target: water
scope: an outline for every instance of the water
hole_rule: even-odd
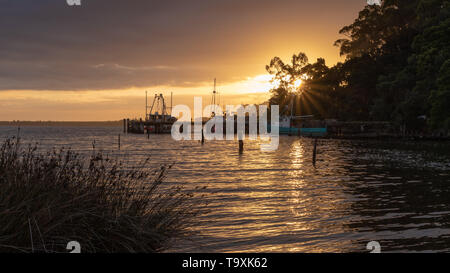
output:
[[[208,186],[204,192],[210,203],[210,213],[199,218],[197,229],[203,234],[188,241],[177,242],[171,252],[343,252],[367,252],[366,245],[369,241],[379,241],[383,252],[441,252],[450,250],[450,143],[427,142],[319,140],[316,168],[312,166],[313,140],[295,137],[281,137],[279,150],[275,152],[262,152],[259,148],[259,141],[245,141],[245,153],[239,156],[237,142],[208,142],[203,146],[198,142],[175,142],[168,136],[151,136],[150,141],[141,135],[121,136],[121,152],[117,150],[118,135],[122,128],[106,127],[23,127],[19,133],[25,142],[39,141],[41,150],[62,147],[69,147],[83,153],[91,153],[94,139],[96,149],[101,149],[113,156],[119,157],[131,166],[150,155],[154,164],[175,164],[168,177],[169,182],[182,181],[193,186]],[[17,127],[0,127],[0,139],[17,135]]]

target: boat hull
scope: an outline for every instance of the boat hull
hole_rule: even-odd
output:
[[[279,130],[279,134],[282,135],[296,135],[310,137],[325,137],[327,134],[327,128],[305,128],[285,127],[280,127]]]

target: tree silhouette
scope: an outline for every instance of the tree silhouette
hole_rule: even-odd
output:
[[[343,27],[339,32],[347,38],[337,40],[334,44],[340,48],[340,54],[346,57],[345,61],[330,68],[326,66],[324,59],[319,58],[315,64],[309,64],[305,53],[294,54],[289,65],[276,56],[265,69],[274,77],[274,82],[278,85],[272,91],[271,104],[279,104],[284,110],[294,96],[296,114],[313,114],[320,118],[337,118],[343,120],[375,120],[390,121],[395,124],[403,126],[411,130],[424,130],[424,116],[429,128],[441,128],[448,129],[450,125],[450,42],[450,0],[383,0],[381,6],[375,5],[366,6],[351,25]],[[295,82],[302,78],[302,86],[296,86]]]

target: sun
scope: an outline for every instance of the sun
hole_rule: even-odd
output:
[[[293,85],[295,88],[299,88],[303,83],[303,80],[301,79],[297,79],[293,84]]]

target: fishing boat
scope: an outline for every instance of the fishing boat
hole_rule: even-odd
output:
[[[298,116],[294,116],[293,108],[295,95],[292,95],[290,103],[290,115],[284,115],[280,117],[279,130],[280,135],[294,135],[312,137],[323,137],[327,135],[327,126],[325,122],[318,120],[314,120],[314,115]]]
[[[148,106],[147,99],[147,91],[146,93],[146,108],[145,119],[134,120],[128,121],[126,126],[129,133],[144,134],[170,134],[173,124],[178,120],[174,117],[168,113],[166,103],[163,94],[155,94],[153,102],[151,106]],[[171,99],[171,106],[172,104],[172,97]],[[172,109],[172,106],[169,108]]]
[[[322,122],[318,120],[314,120],[312,116],[280,116],[279,131],[280,135],[294,135],[310,137],[323,137],[327,135],[327,126]]]

